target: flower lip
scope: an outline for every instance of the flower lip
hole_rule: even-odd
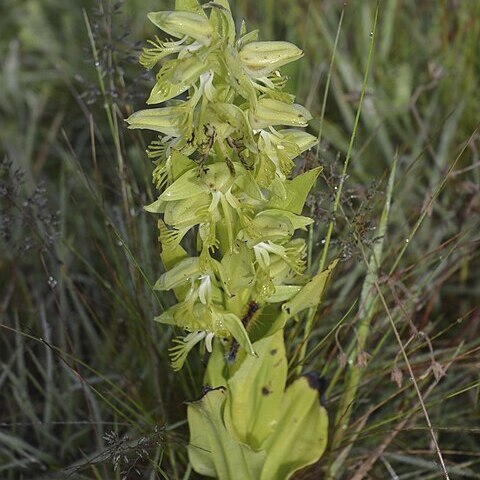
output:
[[[206,274],[199,277],[200,281],[200,285],[198,289],[198,296],[201,302],[205,305],[208,303],[211,297],[212,289],[211,283],[211,279],[209,274]]]
[[[205,341],[205,345],[207,352],[211,353],[212,351],[212,344],[214,336],[214,334],[213,332],[209,332],[206,334]]]

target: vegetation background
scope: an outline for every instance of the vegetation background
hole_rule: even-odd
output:
[[[289,40],[304,48],[305,57],[289,69],[289,88],[313,113],[310,131],[322,137],[319,150],[299,160],[299,168],[324,165],[323,175],[309,201],[307,213],[316,217],[315,229],[309,234],[311,269],[315,269],[323,252],[328,224],[334,226],[327,257],[342,259],[315,319],[303,365],[295,364],[304,339],[300,323],[287,331],[292,366],[320,372],[326,380],[325,402],[331,418],[331,448],[319,464],[303,471],[295,478],[445,479],[441,456],[451,478],[480,478],[480,226],[480,93],[480,1],[450,1],[380,0],[374,38],[375,1],[297,0],[233,0],[232,7],[238,21],[245,17],[249,28],[259,28],[263,39]],[[150,181],[151,165],[144,152],[149,136],[126,130],[123,118],[143,106],[154,79],[137,64],[139,50],[154,33],[145,16],[148,11],[173,8],[173,0],[40,0],[2,0],[0,14],[0,479],[197,479],[188,466],[185,446],[188,439],[184,403],[201,395],[202,359],[193,357],[180,374],[173,374],[166,355],[171,333],[151,320],[171,297],[160,298],[150,287],[161,272],[154,218],[141,209],[156,195]],[[368,266],[372,251],[382,240],[381,263]],[[366,87],[362,88],[371,42],[374,49]],[[346,176],[341,173],[354,131],[355,135]],[[393,201],[388,217],[381,214],[390,192]],[[387,179],[396,164],[395,180],[390,190]]]

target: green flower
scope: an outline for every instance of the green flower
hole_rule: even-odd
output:
[[[270,131],[262,130],[259,136],[258,149],[264,153],[275,165],[276,173],[280,178],[285,179],[285,176],[289,174],[294,165],[293,160],[306,150],[308,150],[317,143],[317,138],[303,131],[296,129],[283,130],[277,131],[271,128]]]
[[[286,275],[285,266],[287,266],[293,271],[298,274],[303,273],[305,266],[305,262],[304,258],[305,254],[305,247],[303,243],[300,245],[283,245],[277,244],[271,241],[259,242],[253,248],[257,262],[263,270],[269,271],[271,263],[270,255],[275,255],[284,261],[286,265],[279,265],[281,269],[280,271],[280,276]],[[270,272],[271,277],[279,276],[279,273]]]
[[[156,131],[170,137],[180,137],[182,134],[182,124],[186,123],[184,117],[187,113],[185,108],[182,106],[157,108],[145,110],[141,110],[132,114],[126,121],[131,129],[147,129]]]
[[[303,52],[296,46],[288,42],[278,41],[266,41],[264,42],[251,42],[244,46],[240,51],[239,55],[245,70],[251,77],[255,78],[264,77],[281,67],[289,63],[297,60],[303,56]]]
[[[189,333],[176,341],[171,351],[174,368],[181,368],[188,354],[196,344],[203,342],[209,351],[214,338],[235,338],[242,347],[252,352],[247,333],[239,319],[246,303],[252,299],[273,303],[289,300],[298,292],[298,284],[305,283],[303,276],[306,247],[303,238],[293,238],[298,230],[305,230],[312,220],[299,214],[305,198],[305,182],[301,183],[300,197],[294,200],[296,184],[286,179],[294,167],[294,159],[316,143],[316,138],[300,129],[306,126],[312,115],[303,107],[294,103],[294,96],[283,91],[286,81],[278,69],[302,56],[302,50],[289,42],[259,42],[257,32],[247,32],[243,23],[238,39],[227,0],[219,0],[202,6],[194,0],[177,0],[178,10],[150,13],[149,20],[175,40],[160,41],[157,36],[143,52],[140,62],[148,69],[161,64],[148,104],[168,103],[164,106],[138,111],[127,119],[128,127],[157,131],[160,137],[151,143],[147,154],[155,161],[154,184],[162,191],[157,200],[144,209],[162,215],[161,230],[162,258],[169,267],[154,286],[161,290],[173,290],[179,302],[157,318],[160,322],[175,325]],[[189,254],[183,243],[195,246]],[[186,100],[175,100],[180,94],[186,94]],[[184,241],[189,234],[192,241]]]
[[[213,340],[216,336],[222,339],[229,339],[233,338],[251,355],[256,355],[244,326],[239,317],[232,313],[224,311],[220,306],[206,305],[201,303],[189,304],[186,302],[182,302],[173,307],[168,311],[154,319],[160,323],[173,324],[180,326],[191,332],[184,337],[179,337],[173,340],[174,345],[170,348],[170,354],[174,370],[181,370],[189,352],[199,343],[204,341],[206,350],[211,353]],[[187,323],[182,319],[186,316],[189,317],[188,325],[183,326],[182,323]]]
[[[175,53],[178,53],[186,47],[184,45],[186,38],[176,42],[162,41],[156,36],[154,41],[150,40],[146,41],[152,46],[149,48],[144,48],[139,60],[142,66],[148,69],[153,68],[159,61],[168,56]]]
[[[170,55],[178,56],[165,62],[158,73],[156,83],[146,103],[157,104],[170,100],[185,92],[189,91],[189,100],[175,106],[138,112],[128,119],[130,128],[150,129],[166,135],[168,146],[164,150],[157,140],[151,146],[150,153],[153,158],[157,158],[164,153],[167,157],[171,148],[176,148],[189,155],[198,150],[215,150],[215,144],[227,163],[233,154],[242,162],[258,163],[262,154],[251,131],[274,125],[305,126],[311,116],[302,106],[292,104],[294,96],[281,92],[286,80],[279,73],[277,69],[301,57],[302,51],[289,42],[258,42],[256,32],[247,33],[243,25],[240,38],[234,43],[235,28],[227,1],[220,1],[202,6],[195,2],[190,2],[181,5],[190,11],[167,11],[150,13],[149,18],[159,29],[181,40],[163,42],[159,40],[150,43],[152,47],[144,50],[141,61],[147,68],[152,68],[157,62]],[[287,171],[291,166],[286,158],[280,158],[279,171]],[[275,162],[278,156],[269,152],[269,158],[273,156]],[[242,106],[239,97],[246,101]]]
[[[147,16],[152,23],[165,32],[177,38],[190,37],[199,42],[199,44],[208,46],[211,43],[213,34],[213,28],[209,20],[204,16],[195,13],[182,11],[162,11],[149,13]]]
[[[285,125],[295,127],[306,127],[308,122],[312,117],[306,108],[298,104],[288,104],[275,99],[265,98],[258,101],[257,107],[249,112],[249,118],[252,128],[258,130],[277,125]]]
[[[157,81],[147,101],[147,104],[158,104],[176,97],[190,88],[196,86],[200,79],[201,75],[208,71],[210,68],[208,61],[208,57],[203,58],[199,53],[198,55],[190,56],[185,58],[170,60],[163,65],[162,69],[157,76]],[[189,109],[195,109],[196,102],[189,102]],[[201,97],[198,94],[197,101]]]

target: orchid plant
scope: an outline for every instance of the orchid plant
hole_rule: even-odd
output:
[[[176,326],[185,333],[174,340],[170,351],[173,370],[180,370],[195,346],[211,354],[204,378],[205,396],[187,406],[190,431],[189,458],[194,469],[205,476],[223,479],[288,479],[295,471],[318,460],[326,447],[328,419],[313,376],[302,376],[287,386],[287,362],[283,336],[284,325],[291,319],[299,320],[303,311],[317,306],[333,266],[312,277],[305,273],[306,242],[298,233],[313,223],[312,219],[301,215],[305,200],[319,173],[318,168],[294,176],[295,158],[316,144],[316,138],[303,130],[312,115],[301,105],[294,103],[294,96],[284,91],[287,79],[278,69],[302,56],[302,51],[290,42],[258,42],[258,31],[247,32],[244,22],[238,35],[227,0],[199,4],[197,0],[176,0],[175,10],[150,13],[148,19],[172,39],[151,41],[139,60],[146,69],[160,68],[147,105],[165,105],[136,112],[127,119],[129,128],[150,129],[159,134],[146,151],[154,163],[153,180],[161,195],[146,210],[159,215],[161,257],[165,270],[155,285],[156,290],[173,291],[178,302],[156,318],[159,323]]]

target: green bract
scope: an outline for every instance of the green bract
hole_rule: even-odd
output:
[[[159,223],[162,262],[165,268],[154,289],[174,292],[178,302],[156,318],[158,322],[179,327],[185,334],[175,339],[170,350],[173,369],[181,369],[193,348],[198,344],[211,354],[205,381],[216,388],[188,407],[191,438],[189,453],[193,468],[201,474],[223,478],[267,479],[289,478],[294,471],[317,460],[325,449],[327,417],[318,400],[318,391],[302,377],[287,387],[287,362],[283,340],[283,328],[289,319],[318,304],[332,269],[310,278],[305,272],[306,243],[301,235],[313,221],[301,214],[308,194],[320,172],[318,168],[289,179],[295,167],[294,159],[317,143],[315,137],[303,131],[312,115],[283,89],[287,80],[277,69],[302,57],[302,51],[289,42],[258,42],[257,32],[247,33],[244,23],[238,37],[227,0],[219,0],[201,5],[195,0],[177,0],[175,11],[153,12],[147,18],[172,39],[151,41],[139,60],[147,69],[161,64],[147,104],[162,105],[136,112],[127,119],[128,127],[154,131],[159,135],[149,146],[148,155],[154,161],[153,182],[160,191],[158,198],[144,209],[160,216]]]

